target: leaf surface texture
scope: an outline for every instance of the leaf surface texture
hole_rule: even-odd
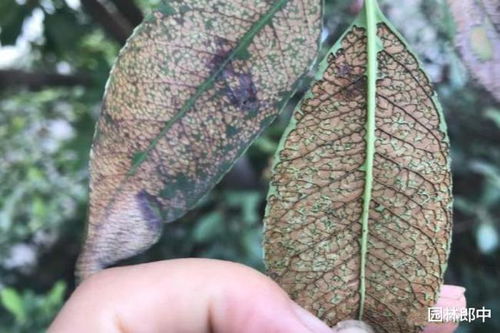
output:
[[[139,26],[122,50],[110,75],[91,153],[90,207],[88,233],[83,252],[78,263],[79,276],[84,277],[110,264],[143,251],[157,241],[161,231],[161,223],[173,221],[183,215],[198,202],[200,198],[216,184],[248,146],[277,115],[283,102],[291,95],[297,81],[307,70],[316,54],[321,22],[321,0],[237,1],[207,0],[187,0],[183,1],[166,1]]]
[[[332,326],[341,320],[359,318],[371,324],[377,332],[418,332],[427,315],[427,307],[434,305],[441,285],[448,254],[451,229],[451,179],[449,165],[449,147],[444,121],[436,95],[426,75],[400,35],[393,29],[377,8],[371,35],[364,12],[333,48],[322,63],[315,82],[297,109],[277,152],[265,220],[265,256],[269,273],[297,302]],[[374,102],[373,115],[373,128],[369,130],[368,102],[371,93]],[[367,46],[372,37],[376,51],[370,57]],[[376,77],[370,77],[369,66],[376,66]],[[365,208],[367,213],[365,222],[362,214]],[[371,80],[374,90],[367,89]],[[374,148],[370,155],[369,144]]]

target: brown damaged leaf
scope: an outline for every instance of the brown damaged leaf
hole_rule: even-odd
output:
[[[376,99],[373,178],[367,177],[365,162],[367,155],[367,75],[366,28],[354,25],[323,63],[324,69],[297,110],[281,144],[271,184],[265,222],[265,254],[269,273],[297,302],[332,326],[343,320],[360,318],[373,326],[376,332],[401,333],[420,332],[428,307],[435,304],[446,266],[451,230],[451,182],[448,151],[449,147],[437,100],[428,78],[398,35],[392,32],[384,22],[380,21],[377,32],[383,48],[378,53],[378,79],[376,83]],[[373,182],[369,205],[367,247],[362,246],[362,211],[364,203],[364,187],[366,182]],[[365,277],[361,272],[363,251],[366,251]],[[367,285],[361,289],[362,279]]]
[[[294,84],[307,70],[316,54],[320,30],[321,0],[237,1],[207,0],[186,0],[182,1],[165,1],[134,33],[120,53],[109,79],[91,153],[90,212],[87,238],[78,263],[78,276],[85,277],[113,263],[141,252],[156,242],[161,232],[161,223],[175,220],[192,208],[203,195],[212,188],[248,146],[277,115],[281,104],[294,91]]]
[[[457,32],[456,41],[463,59],[465,63],[468,67],[472,76],[480,82],[482,86],[492,94],[500,102],[500,3],[496,0],[448,0],[449,4],[456,23]]]

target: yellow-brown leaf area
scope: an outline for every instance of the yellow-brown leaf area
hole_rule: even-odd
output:
[[[266,217],[265,248],[267,264],[272,277],[290,293],[295,300],[332,326],[341,320],[357,318],[360,304],[360,266],[361,215],[365,180],[364,164],[366,157],[365,125],[366,119],[366,38],[364,29],[355,27],[345,37],[340,48],[328,58],[328,66],[322,78],[313,84],[311,96],[306,98],[295,114],[296,126],[288,133],[275,168]],[[384,49],[378,53],[379,77],[377,85],[376,132],[372,198],[370,205],[366,274],[365,306],[363,319],[371,324],[377,332],[419,332],[429,306],[434,305],[441,284],[448,253],[451,224],[451,182],[448,163],[448,145],[433,97],[434,91],[414,56],[408,52],[401,40],[382,23],[377,31]]]
[[[345,318],[355,318],[357,310],[359,281],[360,252],[359,241],[361,234],[360,221],[364,180],[364,174],[360,169],[365,159],[364,144],[365,96],[366,37],[364,29],[356,28],[344,38],[341,49],[328,58],[329,65],[322,79],[316,82],[312,88],[313,97],[305,99],[299,111],[295,113],[296,128],[289,133],[274,172],[272,183],[276,193],[270,196],[266,222],[266,259],[272,277],[291,294],[292,298],[330,324]]]
[[[161,230],[160,223],[174,220],[181,216],[190,208],[217,182],[249,144],[278,113],[277,103],[292,90],[292,86],[307,69],[315,55],[320,28],[321,3],[317,0],[290,0],[253,38],[248,47],[240,50],[230,62],[225,61],[238,47],[246,33],[271,9],[275,2],[262,0],[244,1],[202,0],[168,1],[168,11],[156,11],[136,30],[121,52],[110,76],[91,154],[90,206],[88,236],[79,264],[80,274],[85,276],[107,265],[140,252],[155,242]],[[207,80],[215,76],[213,84]]]

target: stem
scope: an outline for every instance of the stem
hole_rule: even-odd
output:
[[[81,3],[84,9],[96,22],[100,24],[107,33],[122,45],[124,44],[131,33],[132,33],[133,27],[130,26],[128,22],[124,21],[123,17],[114,13],[109,12],[107,8],[98,0],[81,0]]]
[[[360,278],[360,282],[359,291],[360,297],[359,320],[363,317],[365,301],[367,252],[368,242],[370,204],[372,196],[373,176],[373,164],[375,151],[376,107],[376,86],[378,66],[377,57],[377,43],[376,0],[365,0],[365,9],[367,32],[367,103],[366,134],[365,138],[366,144],[366,158],[364,166],[365,174],[365,182],[363,198],[363,209],[361,218],[362,230],[362,235],[360,243],[361,249]]]
[[[9,69],[0,69],[0,90],[2,90],[10,87],[21,86],[26,87],[32,90],[39,90],[48,87],[62,86],[63,87],[69,87],[82,85],[83,86],[89,86],[91,82],[90,78],[84,74],[80,73],[75,75],[64,75],[56,73],[48,73],[40,71],[34,72],[29,72],[21,70]]]

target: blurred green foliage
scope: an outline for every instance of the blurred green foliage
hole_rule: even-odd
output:
[[[88,82],[81,86],[55,87],[50,84],[34,92],[21,85],[2,87],[0,93],[0,235],[0,332],[41,332],[46,327],[74,286],[73,269],[83,235],[87,209],[88,153],[106,79],[120,46],[99,21],[75,1],[51,0],[1,0],[0,5],[0,59],[5,46],[15,44],[24,51],[8,67],[25,71],[57,73],[88,78]],[[460,332],[500,332],[500,251],[498,241],[500,216],[500,105],[483,89],[471,80],[453,44],[454,26],[444,0],[414,0],[402,2],[381,1],[384,11],[408,40],[422,60],[440,94],[447,117],[452,144],[455,203],[455,224],[452,250],[446,282],[466,286],[469,306],[492,308],[494,317],[485,323],[476,322],[461,325]],[[272,156],[292,110],[290,106],[283,114],[248,151],[231,173],[191,212],[179,221],[166,225],[162,239],[149,251],[125,262],[134,263],[178,257],[208,257],[237,261],[263,270],[261,244],[261,224]],[[356,0],[327,0],[324,40],[324,50],[335,41],[356,15]],[[27,30],[36,30],[29,22],[36,15],[42,17],[39,35],[32,36]],[[159,1],[140,0],[135,2],[145,13]]]
[[[6,311],[10,314],[10,318],[0,323],[0,330],[3,332],[34,332],[38,331],[42,328],[48,326],[52,320],[54,315],[59,309],[64,299],[66,284],[60,281],[55,283],[53,287],[45,293],[40,295],[26,289],[21,293],[11,288],[5,288],[0,291],[0,298],[1,304]]]

